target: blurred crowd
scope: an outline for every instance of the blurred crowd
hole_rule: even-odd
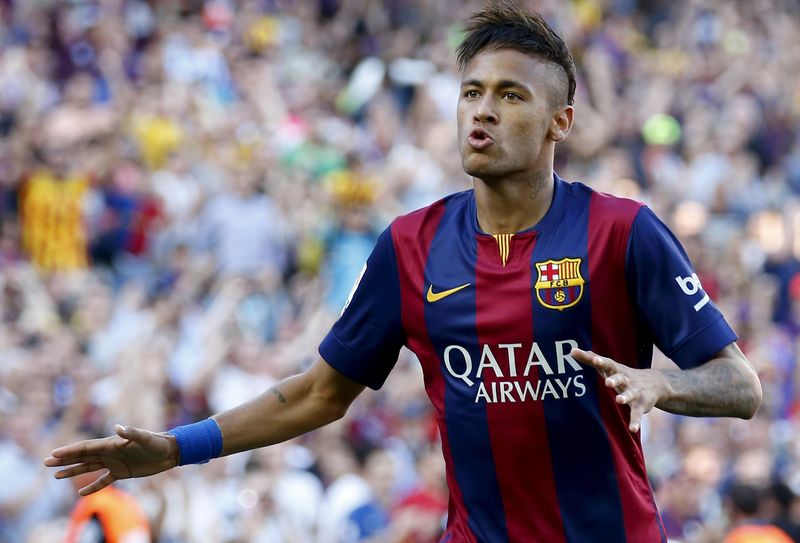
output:
[[[0,3],[0,483],[0,542],[25,543],[61,542],[77,494],[67,481],[56,481],[40,462],[56,444],[111,433],[115,422],[158,430],[190,422],[237,404],[314,362],[318,343],[339,312],[378,234],[396,216],[472,185],[460,167],[454,122],[459,80],[453,53],[465,18],[484,2],[455,0],[5,0]],[[734,542],[749,527],[772,523],[800,542],[800,373],[797,369],[800,299],[800,6],[795,0],[538,0],[527,2],[541,11],[571,47],[579,69],[575,127],[568,141],[557,148],[556,171],[565,178],[647,202],[681,237],[704,286],[738,332],[740,344],[761,376],[766,399],[755,421],[694,419],[653,412],[642,435],[653,486],[670,540],[688,543]],[[118,485],[138,500],[156,541],[165,543],[312,542],[437,542],[448,502],[437,432],[415,356],[405,351],[382,391],[363,393],[343,421],[285,444]]]

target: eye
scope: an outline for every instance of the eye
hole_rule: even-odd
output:
[[[510,101],[514,101],[521,100],[521,96],[515,93],[511,92],[507,92],[503,95],[503,99]]]
[[[470,99],[474,99],[479,97],[480,96],[477,90],[472,89],[464,92],[463,96],[466,98]]]

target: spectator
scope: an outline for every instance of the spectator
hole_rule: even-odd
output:
[[[266,269],[279,274],[286,269],[288,257],[288,238],[285,219],[270,197],[259,192],[259,185],[262,181],[257,172],[241,167],[234,167],[230,173],[230,191],[219,194],[209,201],[203,213],[202,223],[209,248],[219,267],[217,272],[226,277],[237,275],[251,276]]]
[[[109,488],[92,496],[81,497],[76,504],[70,516],[65,543],[107,542],[112,543],[150,543],[151,539],[150,527],[141,509],[133,498],[118,488]],[[73,486],[78,485],[90,474],[84,474],[76,479]]]
[[[35,265],[45,271],[82,269],[88,266],[87,234],[84,222],[84,212],[85,200],[90,183],[90,175],[82,172],[72,149],[52,144],[43,149],[43,164],[31,172],[20,195],[20,207],[22,219],[23,246]]]
[[[730,502],[731,520],[734,527],[725,538],[723,543],[743,543],[748,542],[771,543],[792,543],[792,539],[781,529],[769,523],[763,519],[762,502],[764,490],[750,484],[742,483],[734,483],[730,489],[728,495]]]

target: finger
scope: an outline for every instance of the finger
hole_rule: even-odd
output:
[[[93,462],[99,460],[99,456],[79,457],[70,457],[56,458],[52,456],[45,459],[44,462],[45,466],[50,467],[56,467],[67,466],[75,464]]]
[[[55,449],[51,452],[51,456],[57,458],[65,458],[69,457],[80,458],[84,458],[88,456],[96,456],[100,454],[115,449],[108,438],[97,439],[81,441],[73,444]]]
[[[616,402],[619,404],[629,404],[633,401],[636,396],[636,393],[630,389],[626,389],[620,393],[616,397]]]
[[[573,348],[569,354],[577,361],[587,365],[592,365],[592,359],[597,356],[595,353],[577,348]]]
[[[102,463],[96,462],[98,463],[89,463],[81,464],[57,471],[53,476],[57,479],[61,479],[68,478],[90,472],[97,471],[106,467]]]
[[[79,490],[79,495],[84,496],[88,495],[103,489],[111,484],[117,480],[109,471],[104,474],[92,483],[84,487]]]
[[[635,433],[639,431],[641,427],[642,418],[643,418],[643,409],[633,406],[631,408],[631,415],[629,425],[629,432]]]
[[[573,348],[570,353],[573,358],[579,362],[593,367],[602,373],[607,376],[616,369],[616,363],[611,359],[600,356],[591,351],[585,351],[577,348]]]
[[[61,466],[68,465],[75,463],[72,459],[57,458],[50,456],[44,459],[44,465],[48,467],[57,467]]]
[[[149,437],[150,433],[144,430],[137,428],[129,426],[124,426],[117,424],[115,427],[115,431],[117,435],[125,439],[132,441],[141,442]]]
[[[84,442],[78,442],[70,445],[57,448],[51,451],[51,457],[59,458],[68,457],[81,457],[86,449]]]
[[[629,379],[623,374],[618,373],[605,378],[605,385],[609,388],[613,388],[620,391],[620,387],[626,387],[629,383]]]

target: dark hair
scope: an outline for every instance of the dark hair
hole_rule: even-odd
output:
[[[738,482],[734,482],[728,491],[728,496],[732,505],[736,511],[748,516],[753,516],[758,513],[763,495],[763,490],[753,484]]]
[[[461,71],[473,57],[484,50],[513,49],[528,54],[537,56],[547,61],[560,65],[564,70],[567,80],[567,90],[566,103],[573,105],[576,85],[576,71],[573,58],[563,40],[554,32],[537,11],[527,11],[508,0],[501,0],[472,15],[466,26],[466,36],[457,49],[457,61]]]

